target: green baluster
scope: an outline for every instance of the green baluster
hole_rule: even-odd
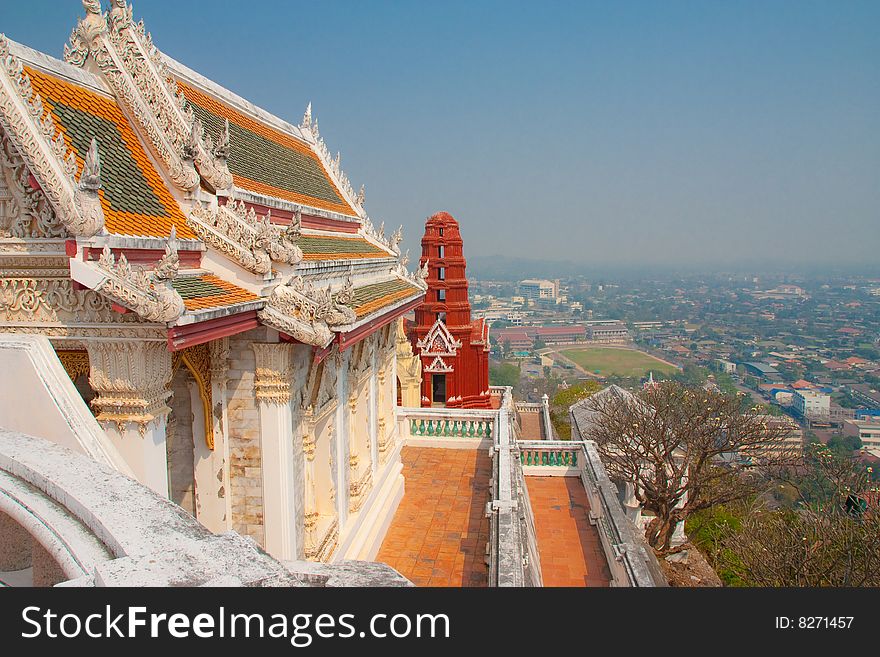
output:
[[[410,435],[417,435],[417,423],[415,419],[411,417],[410,424]]]
[[[443,431],[442,435],[446,437],[450,435],[449,431],[450,431],[449,421],[447,417],[444,422],[443,427]]]
[[[469,435],[470,437],[474,437],[475,433],[475,423],[474,421],[470,421],[469,426]]]
[[[521,452],[520,456],[521,464],[525,464],[525,456],[526,456],[525,452]]]
[[[420,419],[419,426],[418,434],[419,436],[423,436],[425,431],[425,423],[424,419]]]
[[[541,464],[543,465],[547,465],[548,463],[548,455],[546,451],[542,451],[541,454]]]
[[[483,436],[483,426],[484,424],[481,420],[478,424],[477,434],[478,438]]]
[[[428,420],[427,431],[427,435],[430,436],[434,436],[434,427],[433,429],[434,421],[430,419]]]
[[[489,440],[492,436],[492,422],[488,420],[486,427],[486,436]]]
[[[573,460],[572,466],[577,466],[577,452],[573,452],[572,454]]]

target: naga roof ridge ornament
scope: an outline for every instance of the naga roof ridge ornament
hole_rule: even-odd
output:
[[[297,210],[290,225],[283,228],[271,222],[271,211],[259,219],[253,207],[247,208],[244,202],[233,199],[213,210],[200,205],[193,208],[186,221],[201,239],[254,274],[265,275],[271,272],[271,261],[294,265],[303,259],[303,254],[297,242],[301,234],[301,214]]]
[[[163,258],[159,261],[152,277],[145,269],[133,269],[123,253],[117,260],[109,247],[105,245],[97,262],[82,263],[97,270],[103,277],[93,288],[96,292],[129,309],[147,321],[169,323],[176,321],[185,311],[185,304],[179,293],[174,289],[172,282],[179,270],[179,261],[176,244],[176,232],[172,229]]]
[[[100,162],[96,141],[92,140],[79,181],[75,180],[78,164],[75,150],[68,149],[64,136],[58,129],[51,114],[44,106],[41,96],[34,91],[31,80],[18,57],[12,53],[8,39],[0,33],[0,124],[30,171],[39,182],[42,190],[66,230],[73,236],[91,237],[104,231],[104,216],[98,192],[100,185]]]
[[[193,126],[195,118],[182,95],[161,54],[144,28],[143,21],[134,24],[132,7],[124,0],[113,0],[111,10],[102,16],[99,0],[82,0],[87,14],[72,32],[64,50],[64,60],[81,68],[90,55],[117,98],[139,125],[153,153],[165,166],[173,183],[182,191],[191,192],[197,188],[201,178],[217,190],[231,188],[233,181],[227,165],[228,148],[216,149],[211,139]],[[217,139],[224,143],[222,132]]]
[[[353,284],[349,276],[344,285],[337,293],[333,294],[329,287],[317,290],[311,281],[304,281],[301,275],[291,276],[286,284],[280,284],[275,286],[269,296],[267,306],[257,313],[261,320],[268,325],[291,336],[301,342],[321,347],[327,346],[333,339],[333,330],[340,330],[356,321],[356,314],[351,305],[353,301]]]
[[[330,175],[339,190],[361,219],[365,218],[366,214],[362,202],[362,197],[355,193],[348,177],[342,169],[341,164],[341,154],[337,150],[336,157],[332,156],[319,132],[317,117],[313,116],[312,103],[309,102],[299,127],[304,136],[313,143],[314,149],[324,167]]]

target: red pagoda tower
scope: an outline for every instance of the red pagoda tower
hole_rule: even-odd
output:
[[[463,255],[463,243],[457,221],[448,213],[440,212],[428,218],[422,242],[421,268],[428,262],[427,292],[425,302],[415,310],[415,324],[411,327],[410,336],[414,351],[421,358],[423,375],[421,393],[422,406],[444,406],[466,408],[491,408],[488,377],[488,360],[490,348],[487,325],[483,319],[472,321],[468,293],[468,283],[465,273],[466,261]]]

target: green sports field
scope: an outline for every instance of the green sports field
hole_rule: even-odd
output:
[[[627,349],[595,347],[565,349],[561,353],[565,356],[579,365],[588,372],[604,376],[615,375],[625,377],[642,377],[647,375],[649,371],[660,372],[673,372],[677,369],[647,354],[639,351]]]

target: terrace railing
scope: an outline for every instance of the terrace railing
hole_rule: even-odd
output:
[[[476,448],[482,446],[487,447],[494,443],[494,436],[497,430],[498,410],[442,408],[408,408],[402,407],[397,409],[397,418],[399,434],[404,440],[406,444],[443,447],[465,447]]]

